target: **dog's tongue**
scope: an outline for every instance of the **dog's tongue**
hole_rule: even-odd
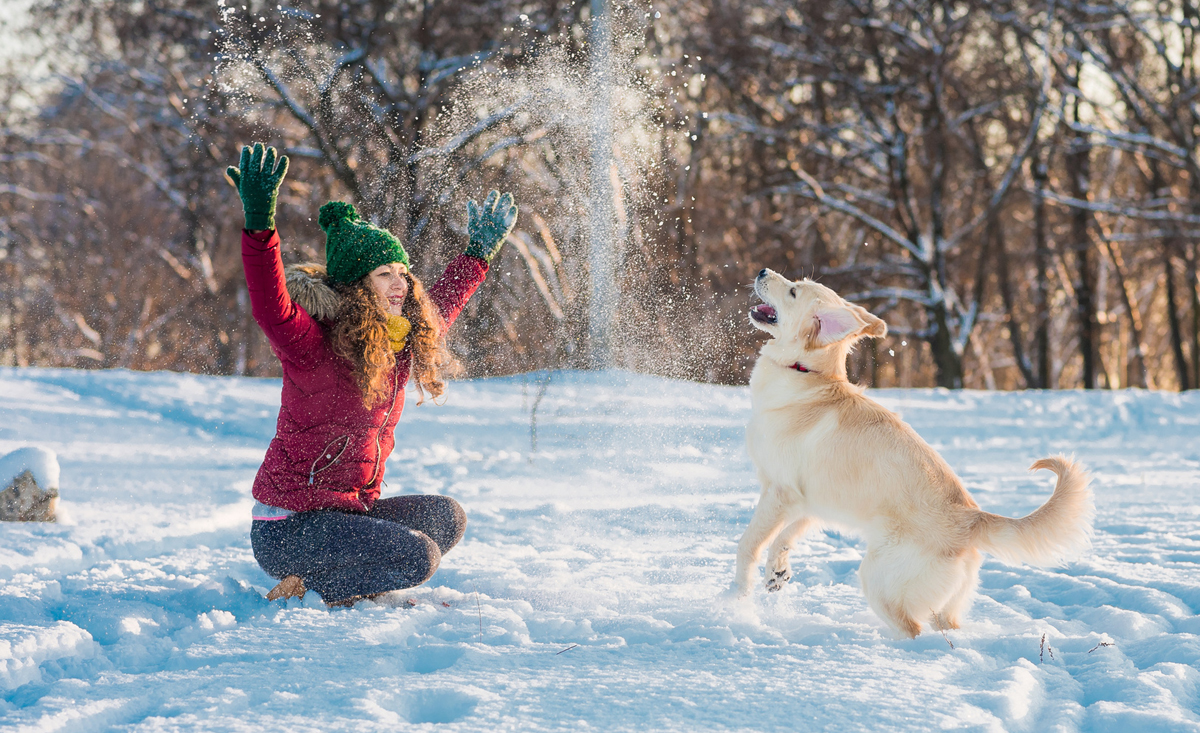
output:
[[[751,310],[752,314],[758,317],[762,320],[771,320],[776,318],[777,314],[775,309],[769,305],[764,303],[754,306]]]

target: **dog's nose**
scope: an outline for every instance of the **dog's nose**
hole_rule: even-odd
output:
[[[761,270],[760,271],[757,276],[757,279],[760,279],[766,277],[768,273],[768,269],[765,268]]]

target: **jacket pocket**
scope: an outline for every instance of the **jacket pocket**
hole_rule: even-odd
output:
[[[308,483],[311,487],[315,482],[317,475],[334,466],[343,457],[351,442],[351,435],[343,435],[331,440],[311,464]]]

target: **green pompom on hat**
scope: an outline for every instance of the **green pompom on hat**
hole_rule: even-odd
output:
[[[399,240],[389,232],[363,220],[351,204],[338,201],[330,201],[320,207],[318,223],[326,235],[326,267],[329,278],[337,283],[352,284],[380,266],[393,263],[401,263],[408,267],[409,261],[408,256]]]

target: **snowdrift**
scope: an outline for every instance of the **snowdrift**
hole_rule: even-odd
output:
[[[1035,458],[1072,452],[1093,471],[1097,508],[1095,546],[1080,559],[1061,568],[1037,569],[986,562],[979,597],[964,629],[897,642],[869,611],[856,586],[862,543],[837,533],[816,533],[793,552],[794,580],[778,595],[757,591],[748,605],[726,600],[736,545],[759,491],[742,443],[750,397],[745,389],[692,384],[620,373],[554,373],[452,384],[446,406],[410,404],[400,424],[384,493],[437,492],[456,497],[469,511],[468,534],[426,586],[347,609],[327,611],[316,597],[270,604],[262,597],[272,584],[252,560],[248,536],[251,480],[275,427],[279,382],[164,374],[0,369],[0,454],[36,444],[56,452],[61,468],[58,524],[0,526],[0,729],[41,730],[553,730],[1200,730],[1200,394],[1145,393],[880,391],[875,398],[897,411],[948,459],[985,510],[1025,515],[1048,497],[1053,477],[1024,471]]]

